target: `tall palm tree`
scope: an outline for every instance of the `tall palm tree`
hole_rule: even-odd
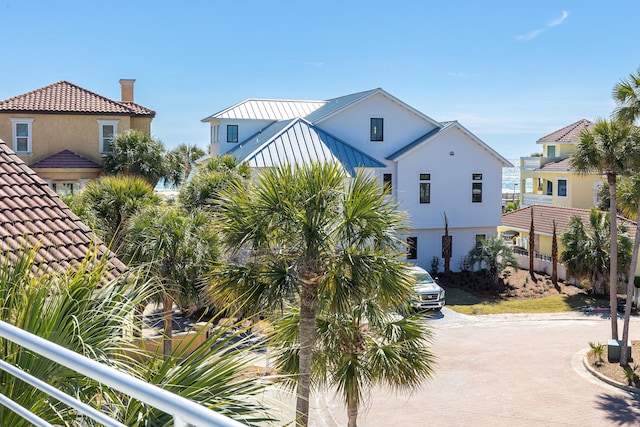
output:
[[[165,358],[171,355],[172,325],[173,321],[172,308],[174,301],[184,308],[197,303],[202,293],[202,277],[218,255],[217,234],[213,231],[210,216],[200,210],[186,212],[178,207],[167,207],[160,205],[155,205],[142,210],[132,218],[127,229],[127,247],[129,258],[133,264],[148,267],[156,279],[161,291],[164,319],[164,352]]]
[[[638,69],[635,74],[631,73],[626,79],[622,79],[616,84],[614,86],[612,93],[613,98],[617,105],[613,113],[616,118],[624,122],[632,124],[640,117],[640,69]]]
[[[609,188],[611,232],[610,245],[611,265],[609,271],[611,321],[612,339],[618,339],[617,311],[618,260],[617,235],[617,213],[616,180],[618,175],[624,175],[629,165],[629,159],[624,153],[628,150],[627,146],[633,143],[632,126],[624,122],[614,120],[610,121],[604,120],[598,120],[590,130],[584,132],[581,136],[575,152],[571,158],[571,166],[580,173],[600,172],[606,175]]]
[[[420,385],[422,381],[431,377],[436,358],[427,347],[431,340],[431,333],[424,325],[424,319],[419,316],[402,317],[381,307],[373,297],[354,304],[350,311],[334,315],[321,309],[317,322],[317,343],[313,358],[312,374],[313,383],[320,387],[333,387],[341,394],[347,409],[348,427],[356,427],[358,413],[366,391],[375,384],[385,384],[394,389],[412,389]],[[277,358],[279,371],[294,377],[298,372],[298,333],[299,311],[294,309],[277,322],[274,343],[281,350]]]
[[[182,161],[184,165],[184,179],[187,180],[191,173],[194,162],[204,156],[205,156],[206,152],[197,146],[192,144],[183,143],[178,145],[174,150]]]
[[[589,215],[588,228],[578,216],[574,216],[570,219],[568,230],[559,237],[565,249],[560,256],[561,262],[566,265],[568,274],[577,279],[588,278],[595,293],[604,294],[604,281],[611,268],[611,254],[609,237],[612,233],[610,231],[611,224],[609,218],[609,214],[605,214],[593,207]],[[631,241],[625,225],[621,223],[616,234],[619,248],[617,264],[621,265],[621,270],[625,270],[631,261]]]
[[[235,185],[223,192],[219,217],[226,246],[237,261],[219,266],[214,275],[212,291],[214,296],[225,301],[242,299],[247,311],[270,309],[284,306],[286,302],[295,297],[300,310],[299,335],[299,374],[297,378],[297,425],[306,426],[308,422],[311,370],[316,334],[316,317],[319,301],[333,300],[331,309],[338,313],[349,307],[349,297],[354,293],[373,293],[367,283],[381,283],[377,293],[381,301],[392,301],[409,296],[411,290],[405,281],[393,279],[403,275],[392,264],[403,244],[400,233],[406,231],[406,219],[386,197],[373,177],[362,174],[349,179],[337,163],[311,163],[296,167],[288,165],[263,171],[253,186],[243,189]],[[339,267],[345,265],[345,259],[358,265],[359,274],[370,273],[371,282],[358,280],[353,286],[337,286],[327,278],[341,271]]]

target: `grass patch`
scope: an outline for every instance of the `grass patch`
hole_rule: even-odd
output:
[[[447,307],[455,311],[468,315],[491,314],[522,313],[544,313],[567,312],[579,310],[586,307],[595,307],[602,304],[607,306],[609,302],[584,295],[559,295],[541,298],[500,300],[498,299],[481,299],[461,289],[451,288],[446,290]]]

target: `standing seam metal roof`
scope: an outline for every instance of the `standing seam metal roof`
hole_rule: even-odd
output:
[[[249,99],[240,103],[207,117],[202,121],[207,121],[213,119],[242,119],[265,120],[287,120],[306,116],[326,104],[327,101],[304,101],[282,100]]]
[[[229,153],[233,155],[240,161],[247,161],[251,167],[261,168],[278,166],[284,164],[300,164],[312,161],[336,161],[341,163],[347,173],[353,176],[357,167],[384,167],[385,165],[343,141],[318,128],[302,118],[298,118],[290,121],[277,122],[230,150]]]

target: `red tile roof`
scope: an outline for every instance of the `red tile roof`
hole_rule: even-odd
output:
[[[584,224],[588,225],[589,221],[589,209],[583,209],[553,206],[537,205],[532,205],[513,211],[506,213],[502,215],[502,226],[527,233],[529,232],[531,219],[531,211],[533,208],[534,218],[534,230],[536,234],[542,234],[553,235],[553,222],[555,219],[556,225],[556,230],[558,236],[568,230],[568,227],[571,217],[576,216],[580,217]],[[635,236],[636,222],[618,215],[618,224],[627,223],[631,237]]]
[[[67,168],[76,169],[80,168],[82,169],[89,168],[93,169],[97,168],[101,168],[103,167],[99,164],[83,157],[69,150],[64,150],[30,165],[31,168]]]
[[[537,142],[541,143],[560,142],[566,143],[577,142],[582,132],[588,129],[593,123],[586,119],[582,119],[574,123],[541,138]]]
[[[71,113],[116,115],[154,117],[156,113],[152,110],[132,102],[125,102],[115,101],[85,89],[66,81],[61,81],[0,102],[0,112],[29,113]]]
[[[571,164],[571,158],[568,158],[554,162],[551,162],[544,165],[537,170],[548,172],[573,172],[575,171]]]
[[[100,255],[109,257],[106,279],[110,280],[118,277],[126,270],[126,266],[109,251],[106,246],[97,240],[90,229],[76,216],[33,170],[32,170],[0,139],[0,256],[15,257],[17,252],[26,248],[40,246],[36,259],[36,265],[40,265],[40,272],[63,271],[81,262],[94,247]]]

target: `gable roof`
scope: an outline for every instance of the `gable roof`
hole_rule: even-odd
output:
[[[35,260],[40,272],[64,271],[77,265],[88,255],[90,250],[95,249],[99,255],[109,257],[106,279],[111,280],[117,278],[126,270],[126,266],[117,259],[104,245],[97,241],[91,230],[63,203],[59,196],[48,187],[46,183],[17,156],[4,142],[0,139],[0,257],[6,256],[13,257],[20,251],[26,248],[39,247]]]
[[[276,122],[257,134],[234,147],[228,153],[233,155],[237,160],[248,162],[250,166],[258,168],[273,167],[285,164],[300,164],[312,161],[338,161],[350,176],[354,175],[357,167],[384,167],[385,165],[377,160],[301,118],[288,121]]]
[[[101,169],[102,165],[81,156],[69,150],[64,150],[43,159],[29,166],[32,168],[57,168],[80,169]]]
[[[531,211],[533,208],[534,218],[534,229],[536,234],[540,234],[553,235],[553,222],[555,219],[556,225],[556,230],[558,236],[568,230],[571,217],[578,216],[585,225],[589,224],[589,209],[582,209],[565,207],[541,205],[531,205],[502,215],[502,226],[528,233],[530,228],[531,216]],[[619,215],[617,217],[619,224],[625,223],[629,227],[629,231],[632,236],[635,236],[636,222]]]
[[[430,131],[424,135],[418,138],[387,157],[388,160],[396,161],[409,154],[418,147],[431,141],[446,133],[452,129],[457,128],[469,137],[474,142],[496,159],[505,167],[513,167],[514,165],[498,153],[455,120],[450,122],[442,122],[440,126]]]
[[[135,103],[115,101],[66,81],[59,82],[4,100],[0,102],[0,112],[29,113],[72,113],[133,116],[148,117],[156,117],[154,111]]]
[[[587,119],[582,119],[565,127],[564,127],[541,138],[536,143],[550,143],[554,142],[567,143],[572,143],[578,141],[582,132],[589,129],[594,124]]]

